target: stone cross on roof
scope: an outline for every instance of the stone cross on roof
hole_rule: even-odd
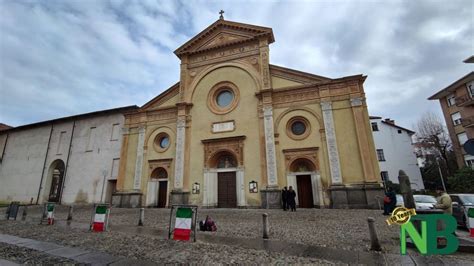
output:
[[[224,19],[224,15],[223,17],[224,11],[222,10],[221,9],[219,13],[220,15],[220,19]]]

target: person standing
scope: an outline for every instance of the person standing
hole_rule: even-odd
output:
[[[282,195],[281,193],[282,201],[283,209],[285,212],[288,208],[288,191],[286,185],[282,190]]]
[[[292,186],[290,186],[288,191],[287,198],[288,204],[291,209],[291,211],[296,211],[296,204],[295,200],[296,196],[296,192],[293,190]]]
[[[383,215],[389,215],[392,213],[396,206],[397,201],[395,192],[393,191],[392,187],[388,187],[387,190],[386,194],[385,192],[384,203],[384,211]]]
[[[443,210],[444,214],[447,214],[452,215],[452,201],[449,195],[442,187],[438,187],[436,190],[436,192],[439,196],[437,199],[437,203],[434,207],[437,209],[439,209]]]
[[[437,198],[437,202],[434,206],[434,208],[443,210],[443,213],[448,215],[452,215],[452,201],[449,195],[445,190],[444,192],[444,188],[440,186],[436,188],[436,193],[440,196]],[[440,219],[437,223],[437,230],[442,232],[445,228],[446,230],[446,225],[444,221]],[[446,239],[438,236],[437,241],[438,245],[446,245]]]

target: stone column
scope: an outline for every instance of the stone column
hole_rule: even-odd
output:
[[[321,102],[321,106],[322,110],[325,129],[326,139],[329,161],[330,170],[331,178],[331,184],[330,188],[331,194],[331,203],[332,207],[337,208],[348,208],[348,200],[347,191],[345,187],[342,183],[342,179],[340,165],[335,129],[334,124],[332,106],[332,102],[325,102]]]
[[[267,187],[261,189],[262,205],[263,208],[280,208],[281,202],[280,198],[281,194],[278,187],[277,176],[276,158],[275,147],[274,133],[273,120],[273,115],[272,106],[263,106],[264,117],[265,145],[266,159],[267,181]]]
[[[176,150],[175,164],[174,183],[174,189],[177,190],[182,190],[183,186],[184,163],[184,151],[185,145],[184,147],[185,139],[185,128],[186,124],[185,117],[179,117],[177,121],[177,127]]]
[[[171,200],[172,204],[188,204],[188,199],[189,193],[183,191],[184,166],[185,154],[185,142],[186,116],[178,116],[177,123],[176,147],[175,166],[174,179],[173,190],[171,193]]]
[[[329,162],[330,166],[331,180],[333,185],[338,184],[342,184],[342,179],[341,174],[339,157],[336,138],[332,109],[332,102],[321,102],[321,108],[322,106],[324,125],[325,127],[326,139],[328,150]]]
[[[145,127],[141,126],[138,131],[139,133],[138,137],[137,152],[136,156],[135,169],[133,187],[134,190],[140,190],[141,188],[141,180],[143,163],[144,143],[145,131]]]
[[[264,120],[265,140],[267,171],[267,181],[269,187],[277,187],[277,171],[276,164],[275,143],[274,136],[273,117],[272,106],[267,106],[262,109],[264,109]]]

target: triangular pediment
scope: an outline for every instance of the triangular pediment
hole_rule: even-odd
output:
[[[171,107],[175,106],[178,101],[179,91],[179,82],[178,82],[165,91],[160,94],[148,102],[146,103],[141,107],[140,106],[140,111],[146,111],[153,110],[158,108],[167,107]]]
[[[236,43],[247,41],[253,38],[253,36],[238,34],[230,32],[219,32],[213,37],[209,39],[199,47],[197,47],[194,51],[206,50],[212,48],[223,46]]]
[[[268,43],[274,42],[273,32],[271,28],[264,27],[230,21],[219,19],[214,23],[177,49],[174,53],[179,57],[185,54],[191,54],[227,46],[245,42],[254,41],[262,37],[268,38]]]

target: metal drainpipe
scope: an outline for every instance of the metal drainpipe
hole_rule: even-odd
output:
[[[71,135],[69,146],[68,155],[66,161],[66,163],[64,172],[63,176],[64,175],[62,182],[62,183],[59,200],[59,204],[63,203],[62,202],[63,191],[65,186],[66,176],[67,178],[67,173],[71,151],[73,138],[74,134],[75,126],[76,119],[75,121],[74,119],[73,124]]]
[[[39,188],[37,197],[36,204],[39,204],[39,200],[40,194],[42,187],[42,185],[44,177],[44,173],[46,166],[47,158],[48,156],[50,143],[53,130],[53,124],[51,124],[51,128],[49,137],[47,147],[46,153],[43,166],[41,178]]]
[[[4,158],[7,146],[9,134],[7,133],[6,135],[5,144],[2,151],[2,156],[0,161],[1,163],[1,160],[3,160],[3,158]]]

